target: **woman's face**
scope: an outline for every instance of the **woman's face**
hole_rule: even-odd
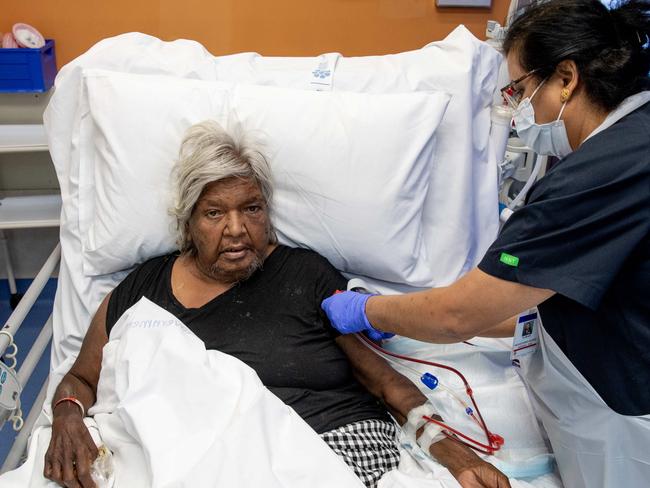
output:
[[[202,273],[220,282],[229,284],[247,279],[262,263],[272,249],[270,242],[270,221],[267,207],[258,184],[250,179],[230,178],[225,180],[211,183],[206,186],[193,211],[188,224],[189,233],[196,249],[196,263]]]
[[[531,101],[535,114],[535,121],[539,124],[551,122],[557,119],[563,104],[560,99],[560,94],[563,87],[562,82],[557,75],[552,74],[537,91]],[[522,91],[521,99],[530,98],[543,80],[534,74],[527,77],[517,84],[515,89]],[[528,73],[519,63],[518,52],[514,49],[507,55],[507,62],[510,79],[515,81]]]

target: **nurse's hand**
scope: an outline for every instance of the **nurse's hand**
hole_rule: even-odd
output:
[[[356,293],[358,292],[346,291],[344,292],[338,292],[322,302],[321,307],[325,312],[334,327],[343,334],[347,334],[359,332],[366,332],[371,339],[376,341],[391,337],[395,334],[386,333],[378,330],[373,327],[368,320],[365,310],[366,303],[369,298],[375,295]]]
[[[52,433],[49,447],[44,459],[44,477],[68,488],[96,488],[90,473],[92,463],[97,456],[98,450],[80,414],[79,408],[74,403],[66,402],[57,406],[52,425]]]

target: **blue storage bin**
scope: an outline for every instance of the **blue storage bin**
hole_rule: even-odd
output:
[[[57,70],[56,66],[55,41],[48,39],[43,47],[38,49],[22,48],[0,48],[0,92],[45,92],[53,86]]]

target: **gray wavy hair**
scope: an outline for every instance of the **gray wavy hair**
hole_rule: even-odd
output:
[[[228,133],[220,124],[213,120],[206,120],[190,127],[186,132],[179,151],[179,157],[172,171],[174,203],[169,212],[176,220],[176,239],[179,250],[184,253],[193,251],[194,246],[188,231],[188,224],[193,211],[206,185],[210,183],[234,177],[253,180],[258,184],[268,210],[269,218],[269,238],[273,244],[278,241],[270,220],[273,191],[271,170],[267,159],[263,153],[261,142],[245,132],[239,123],[233,125],[232,133]]]

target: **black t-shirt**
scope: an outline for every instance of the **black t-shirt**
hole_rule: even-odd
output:
[[[650,415],[650,102],[586,141],[580,148],[553,167],[531,190],[526,206],[513,214],[479,265],[480,269],[493,276],[531,286],[553,290],[558,293],[538,307],[545,328],[569,359],[613,410],[624,415]],[[506,256],[502,253],[518,258],[518,265]]]
[[[117,286],[110,297],[107,313],[107,330],[108,334],[122,314],[144,296],[177,317],[204,342],[207,349],[214,349],[236,357],[254,369],[266,387],[294,410],[319,434],[352,422],[369,419],[387,419],[386,411],[355,379],[346,356],[334,341],[336,333],[320,307],[321,301],[338,289],[345,289],[347,282],[323,257],[311,251],[279,246],[265,260],[263,267],[250,278],[218,296],[200,308],[186,309],[174,297],[171,290],[171,270],[177,255],[173,254],[152,259],[139,266]]]

